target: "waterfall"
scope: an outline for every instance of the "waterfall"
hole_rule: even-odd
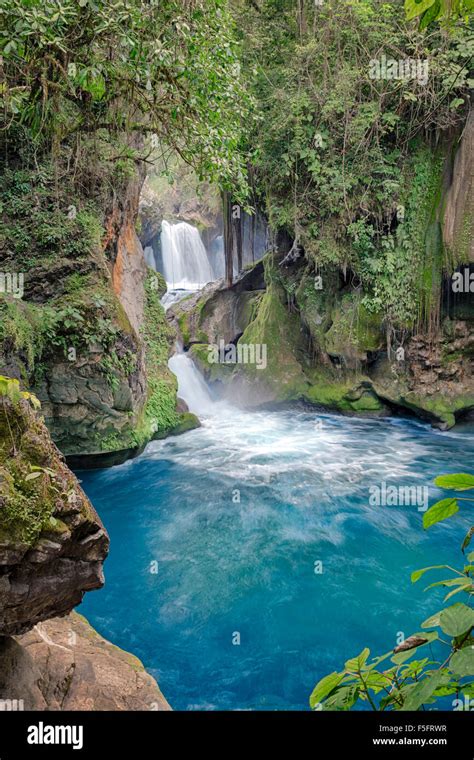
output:
[[[163,273],[169,289],[198,290],[207,283],[215,279],[207,254],[198,229],[185,222],[172,224],[163,219],[162,225],[161,238],[163,265]]]
[[[178,381],[178,396],[186,402],[190,411],[198,415],[206,415],[215,413],[215,403],[212,399],[208,388],[202,376],[191,359],[182,352],[174,354],[169,360],[168,365],[170,369],[175,375]]]

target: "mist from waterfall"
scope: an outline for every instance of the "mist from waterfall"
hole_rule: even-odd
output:
[[[169,289],[197,290],[216,278],[214,274],[198,229],[185,222],[181,222],[173,224],[163,219],[161,234],[161,241],[163,268],[163,273]]]

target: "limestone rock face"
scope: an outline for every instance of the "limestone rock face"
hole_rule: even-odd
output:
[[[63,453],[78,462],[79,457],[118,455],[124,459],[152,439],[155,425],[163,435],[175,427],[178,420],[173,408],[176,397],[169,375],[162,395],[157,376],[157,367],[164,376],[167,370],[167,349],[175,343],[159,304],[160,276],[155,276],[152,284],[136,228],[140,192],[144,179],[144,165],[138,164],[132,171],[121,177],[104,174],[91,198],[79,187],[64,187],[58,200],[54,183],[43,184],[42,166],[25,171],[25,183],[19,186],[14,173],[5,174],[2,207],[2,221],[9,233],[0,237],[0,270],[6,272],[17,271],[23,259],[19,239],[28,241],[28,260],[21,265],[24,286],[21,298],[9,292],[0,293],[0,374],[19,380],[23,388],[32,390],[41,402],[45,421],[55,442]],[[23,213],[22,208],[35,210],[34,216]]]
[[[467,119],[454,163],[452,181],[446,195],[443,230],[443,236],[445,244],[456,256],[457,260],[465,263],[474,261],[474,154],[474,110],[471,110]]]
[[[134,354],[136,363],[134,370],[127,376],[118,369],[114,371],[114,387],[103,370],[102,362],[109,354],[99,349],[79,358],[72,364],[62,359],[51,365],[43,382],[34,389],[41,402],[45,420],[55,442],[66,455],[94,452],[109,448],[106,444],[107,440],[113,441],[122,435],[125,441],[129,433],[131,425],[135,425],[143,406],[146,395],[146,381],[144,352],[134,335],[122,335],[117,337],[116,350]]]
[[[100,588],[104,583],[102,565],[108,551],[109,539],[100,519],[58,450],[50,438],[44,423],[26,399],[12,400],[3,395],[0,400],[0,636],[24,633],[37,623],[51,617],[69,613],[81,601],[85,591]]]
[[[236,341],[242,334],[252,319],[254,308],[265,287],[263,263],[260,261],[250,269],[241,274],[231,288],[226,288],[222,280],[207,286],[197,294],[178,303],[169,309],[168,316],[179,333],[186,348],[192,344],[218,344],[222,340],[227,343]]]
[[[415,335],[409,340],[406,348],[404,362],[388,361],[386,357],[382,358],[374,364],[371,374],[377,394],[384,400],[412,411],[442,429],[447,429],[453,426],[459,417],[466,416],[474,409],[474,333],[472,323],[465,320],[445,320],[439,333],[433,336]]]
[[[145,670],[139,659],[104,640],[77,612],[62,618],[55,618],[39,624],[26,634],[12,638],[7,638],[0,642],[0,700],[23,700],[24,710],[87,710],[91,711],[110,710],[149,710],[158,711],[171,709],[154,679]]]

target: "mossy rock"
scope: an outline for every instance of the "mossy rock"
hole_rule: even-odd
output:
[[[382,318],[379,314],[370,312],[361,301],[359,294],[345,294],[332,313],[332,324],[329,330],[324,335],[324,347],[327,353],[336,357],[340,357],[347,366],[354,366],[356,362],[365,361],[367,357],[367,352],[375,352],[383,346]]]
[[[257,390],[262,389],[269,393],[274,400],[293,400],[301,397],[308,385],[299,359],[303,359],[307,349],[306,341],[298,314],[289,311],[285,303],[284,293],[277,284],[271,283],[260,300],[256,316],[239,339],[240,344],[266,346],[267,367],[261,369],[254,365],[236,365],[238,374],[243,374],[255,385]]]
[[[370,382],[365,378],[350,377],[343,379],[335,377],[334,372],[319,370],[315,370],[311,373],[307,373],[311,381],[311,387],[305,392],[305,398],[313,404],[320,405],[343,413],[380,416],[387,413],[387,408],[374,391]]]
[[[331,272],[321,274],[323,288],[319,289],[315,287],[315,273],[306,270],[295,293],[296,301],[301,313],[301,317],[308,329],[316,345],[321,346],[324,341],[324,336],[331,326],[333,306],[338,285],[335,274]]]
[[[190,412],[185,412],[180,415],[178,424],[170,431],[169,435],[176,436],[200,427],[201,423],[196,415]]]
[[[35,414],[28,400],[21,398],[13,400],[3,394],[0,398],[0,530],[2,545],[6,542],[32,546],[44,530],[51,527],[51,521],[63,491],[67,489],[67,478],[63,469],[65,465],[58,466],[58,453],[50,439],[42,421]]]
[[[189,350],[189,354],[208,383],[212,383],[219,382],[224,384],[228,384],[233,380],[234,374],[238,369],[235,364],[215,362],[209,362],[210,350],[214,347],[206,343],[196,343],[191,346]]]

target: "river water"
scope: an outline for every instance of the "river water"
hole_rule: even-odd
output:
[[[401,419],[368,420],[304,411],[241,411],[226,403],[213,401],[200,375],[188,358],[180,354],[169,363],[179,377],[180,393],[201,417],[203,426],[182,436],[151,443],[140,457],[108,470],[78,474],[111,535],[111,551],[105,567],[105,589],[87,595],[80,609],[103,636],[139,657],[156,678],[173,709],[308,709],[308,697],[316,681],[368,646],[374,656],[393,648],[399,639],[420,630],[420,623],[440,607],[443,593],[422,591],[430,580],[410,584],[411,570],[433,564],[461,564],[459,545],[470,523],[466,511],[426,532],[422,527],[423,504],[384,506],[371,505],[371,489],[389,485],[428,487],[430,503],[442,494],[431,483],[436,474],[470,470],[474,451],[473,427],[442,433],[416,421]]]

